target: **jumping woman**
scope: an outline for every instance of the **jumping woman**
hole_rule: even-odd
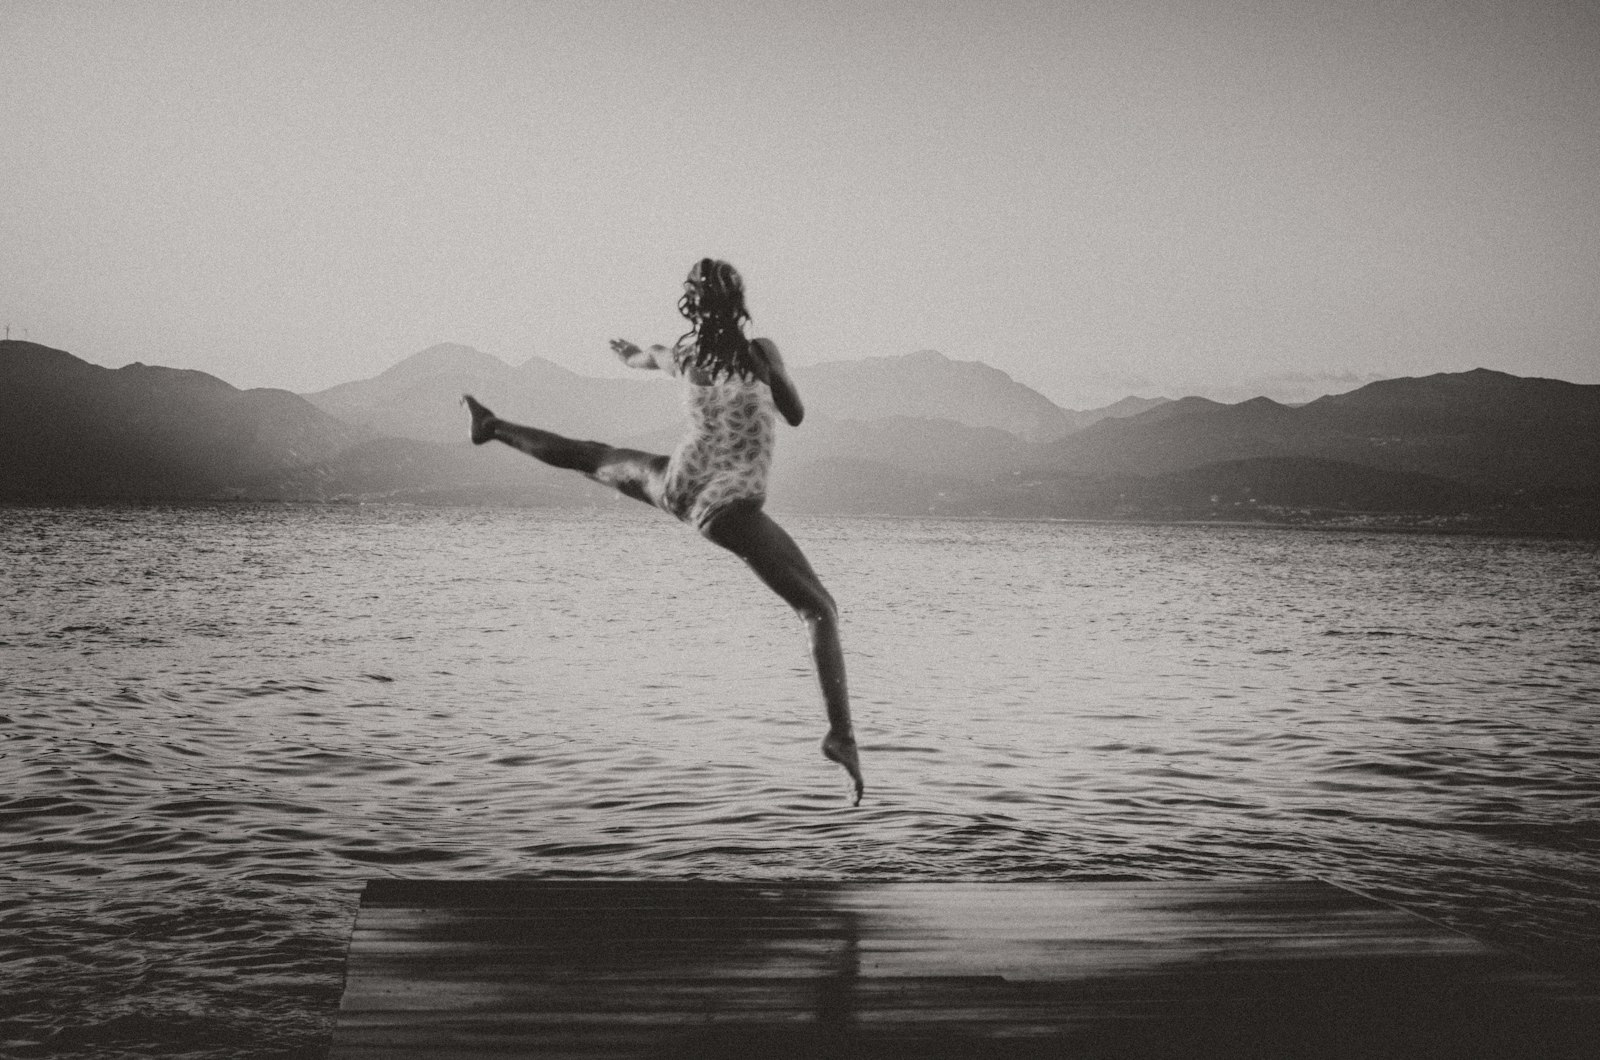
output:
[[[746,562],[759,578],[795,610],[807,629],[829,725],[821,752],[849,772],[858,805],[864,788],[851,718],[836,606],[797,544],[763,509],[774,444],[773,407],[794,427],[801,423],[804,407],[774,343],[766,338],[747,339],[743,329],[748,317],[740,275],[729,263],[706,258],[690,270],[678,307],[692,327],[672,348],[656,345],[646,350],[620,338],[609,345],[629,367],[660,370],[685,382],[689,428],[670,457],[566,437],[502,420],[468,394],[463,398],[472,415],[471,440],[480,445],[495,439],[552,466],[574,470],[629,497],[662,508]]]

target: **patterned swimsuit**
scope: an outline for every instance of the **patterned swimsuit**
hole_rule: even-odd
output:
[[[686,351],[678,350],[668,373],[685,378],[685,402],[690,428],[668,460],[660,505],[668,512],[703,532],[712,520],[732,502],[764,500],[775,440],[773,405],[768,385],[757,380],[745,380],[735,375],[706,386],[697,386],[686,378],[683,356]]]

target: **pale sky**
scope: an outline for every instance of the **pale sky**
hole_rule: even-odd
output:
[[[1600,14],[1589,0],[1303,0],[971,0],[713,3],[495,0],[0,1],[0,324],[99,364],[155,363],[203,369],[238,385],[312,390],[372,375],[434,342],[463,342],[515,364],[535,354],[588,374],[613,374],[608,337],[670,342],[683,328],[674,308],[682,275],[699,256],[727,257],[745,273],[755,323],[797,364],[936,349],[955,359],[986,361],[1070,408],[1132,395],[1225,395],[1237,385],[1293,400],[1380,377],[1485,367],[1600,384]]]

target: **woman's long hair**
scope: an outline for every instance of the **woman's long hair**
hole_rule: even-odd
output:
[[[736,375],[745,380],[755,378],[749,363],[749,343],[742,326],[751,318],[745,306],[742,279],[736,269],[726,261],[704,258],[693,267],[685,284],[685,292],[678,304],[679,311],[691,324],[691,330],[678,339],[680,346],[692,337],[696,348],[692,360],[695,367],[717,379]]]

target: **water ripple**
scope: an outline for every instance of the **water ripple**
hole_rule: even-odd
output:
[[[746,571],[664,521],[631,515],[225,506],[215,508],[0,510],[9,591],[0,598],[0,881],[0,972],[17,987],[0,1006],[0,1051],[12,1056],[316,1056],[337,1004],[343,946],[360,881],[375,876],[694,876],[711,878],[1144,879],[1315,875],[1360,888],[1501,943],[1581,967],[1600,957],[1600,736],[1595,716],[1600,558],[1590,544],[1253,530],[797,520],[795,531],[845,607],[845,634],[870,790],[852,810],[842,776],[816,754],[822,723],[798,627]]]

